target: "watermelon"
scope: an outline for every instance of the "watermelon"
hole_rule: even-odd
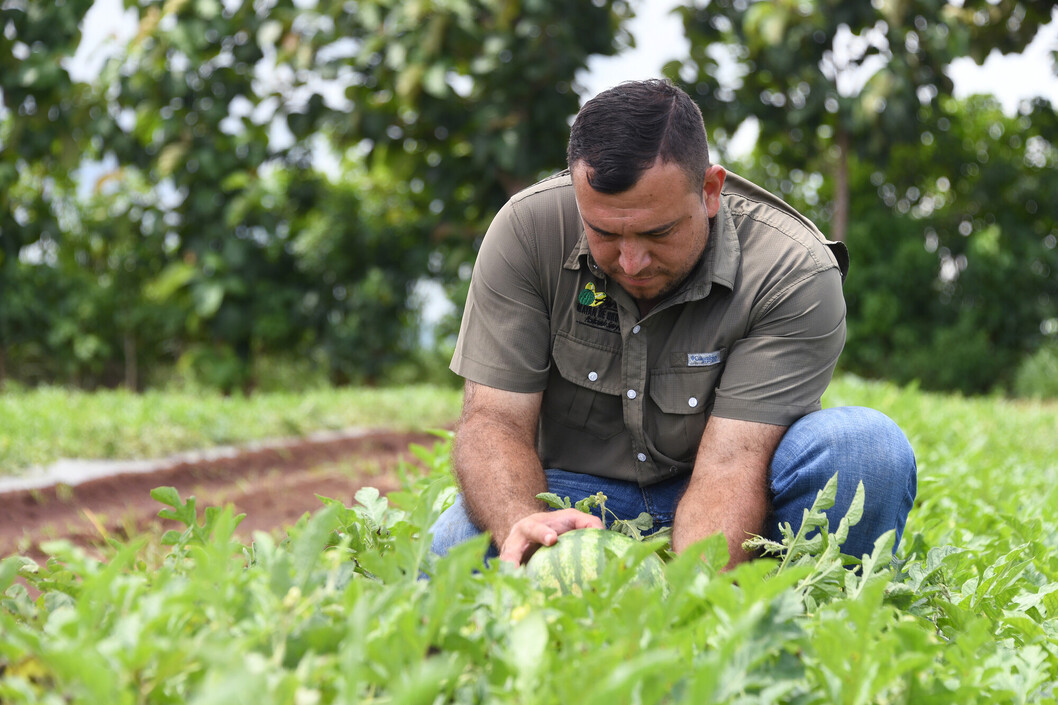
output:
[[[553,546],[538,548],[527,564],[527,572],[541,589],[553,588],[562,594],[582,595],[585,590],[590,590],[592,582],[605,571],[608,563],[618,560],[637,542],[632,538],[614,531],[602,529],[581,529],[563,533]],[[664,585],[663,563],[658,555],[651,553],[636,565],[625,569],[636,571],[629,583],[645,585]]]

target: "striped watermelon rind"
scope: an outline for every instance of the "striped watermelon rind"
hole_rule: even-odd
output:
[[[580,529],[563,533],[553,546],[538,548],[526,566],[528,574],[541,589],[553,589],[564,595],[582,595],[606,569],[609,562],[621,559],[629,549],[637,543],[634,539],[614,531],[603,529]],[[662,559],[652,552],[630,569],[636,572],[628,583],[648,586],[665,584]]]

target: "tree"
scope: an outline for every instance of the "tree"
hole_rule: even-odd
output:
[[[760,124],[760,140],[772,184],[788,194],[797,180],[815,171],[833,180],[830,235],[843,241],[848,228],[850,195],[849,164],[852,155],[885,169],[895,145],[919,145],[928,131],[935,130],[923,117],[940,118],[939,101],[953,92],[944,68],[956,57],[969,56],[980,64],[993,48],[1005,53],[1023,50],[1041,25],[1050,20],[1053,3],[1040,0],[966,0],[957,4],[938,0],[880,0],[871,3],[834,0],[714,0],[703,7],[691,6],[680,9],[692,48],[690,59],[672,64],[665,69],[699,99],[708,121],[730,134],[747,118],[755,118]]]
[[[74,356],[61,374],[76,379],[83,364],[99,380],[123,356],[125,383],[138,385],[138,358],[176,354],[227,389],[249,386],[252,358],[261,353],[324,354],[337,380],[375,378],[408,347],[411,284],[424,275],[456,277],[473,255],[474,238],[509,192],[564,162],[566,118],[579,107],[573,77],[592,53],[612,53],[629,40],[621,26],[630,13],[622,0],[585,3],[487,0],[386,0],[244,3],[209,0],[125,0],[139,15],[138,31],[124,54],[111,60],[93,86],[72,83],[62,63],[78,45],[77,26],[92,0],[61,4],[4,3],[6,22],[22,23],[4,33],[35,49],[46,34],[50,51],[38,63],[51,82],[24,91],[17,46],[2,68],[5,106],[36,106],[55,121],[54,104],[72,127],[62,140],[56,124],[34,131],[36,151],[5,152],[0,177],[20,180],[34,209],[10,207],[19,219],[1,222],[5,267],[33,248],[49,255],[34,272],[76,285],[80,306],[51,305],[59,320],[35,321],[37,309],[0,318],[4,344],[53,340],[45,355],[90,339],[91,361]],[[110,160],[118,166],[97,183],[90,200],[66,199],[60,207],[49,181],[73,187],[72,171],[81,157]],[[2,117],[6,134],[39,126],[11,111]],[[18,283],[26,292],[42,284],[37,276]],[[18,230],[19,221],[33,221],[34,230]]]
[[[854,214],[847,236],[853,263],[844,287],[848,311],[848,337],[841,363],[844,370],[905,383],[916,381],[925,388],[979,393],[1010,387],[1022,362],[1054,336],[1058,315],[1058,202],[1044,197],[1058,188],[1055,108],[1040,100],[1017,116],[1005,115],[994,97],[975,96],[965,100],[942,99],[938,106],[946,117],[933,120],[936,129],[923,144],[894,146],[885,169],[852,155],[849,162],[850,203]],[[807,180],[788,194],[790,202],[814,219],[822,217],[834,183]],[[753,179],[766,177],[755,154],[735,167]]]
[[[6,379],[7,357],[13,344],[34,340],[45,312],[28,292],[41,278],[37,267],[51,256],[61,239],[60,203],[71,187],[70,173],[79,158],[78,140],[84,134],[69,127],[90,121],[79,100],[86,89],[73,83],[61,65],[61,59],[72,54],[80,40],[79,22],[93,0],[69,0],[57,3],[40,3],[27,0],[13,0],[0,4],[0,303],[0,388]]]

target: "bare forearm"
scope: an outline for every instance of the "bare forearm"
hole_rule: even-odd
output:
[[[752,557],[742,549],[742,544],[750,535],[763,533],[769,502],[768,471],[774,451],[785,432],[785,427],[713,417],[706,425],[689,485],[677,508],[673,526],[673,547],[678,553],[695,542],[718,532],[723,532],[727,541],[730,557],[729,568]]]
[[[695,542],[722,531],[727,541],[730,558],[728,569],[752,557],[742,549],[742,543],[752,534],[762,534],[768,503],[764,482],[759,482],[737,473],[720,473],[711,478],[705,474],[693,477],[678,506],[673,525],[673,547],[676,552],[681,552]]]
[[[456,436],[453,451],[453,464],[472,520],[481,528],[490,532],[498,545],[507,537],[513,524],[521,518],[544,509],[545,505],[535,499],[536,495],[547,490],[546,479],[535,446],[526,442],[524,435],[482,414],[475,414],[462,422]]]

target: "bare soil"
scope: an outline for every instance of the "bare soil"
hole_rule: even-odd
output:
[[[178,463],[153,472],[111,475],[74,485],[62,484],[0,493],[0,557],[17,553],[39,558],[41,542],[64,537],[88,548],[110,537],[124,538],[144,532],[161,532],[181,525],[156,517],[163,506],[150,497],[151,489],[161,486],[174,486],[183,498],[195,495],[198,507],[232,505],[237,513],[247,514],[237,532],[246,541],[254,531],[274,531],[290,525],[307,512],[322,508],[317,493],[352,505],[355,492],[363,486],[373,486],[386,493],[399,488],[394,471],[400,461],[413,462],[408,446],[413,443],[431,447],[438,439],[429,433],[378,431],[350,438],[294,441],[275,448],[246,450],[227,457]]]

